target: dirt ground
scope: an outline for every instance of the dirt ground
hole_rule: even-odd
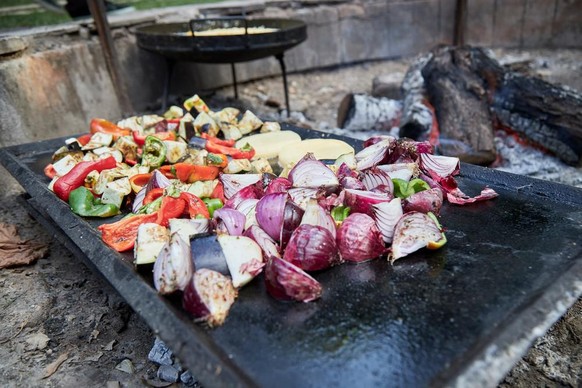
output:
[[[0,271],[0,385],[7,387],[119,387],[162,386],[155,383],[157,365],[149,361],[147,356],[154,342],[154,335],[140,317],[129,308],[104,279],[84,266],[53,238],[50,231],[44,229],[28,215],[18,198],[24,190],[0,167],[1,186],[0,191],[0,222],[15,224],[23,238],[49,244],[49,256],[28,266]],[[331,130],[335,125],[338,104],[345,94],[353,92],[369,92],[375,75],[390,74],[397,80],[403,76],[410,59],[397,61],[385,61],[303,74],[290,74],[289,79],[293,122],[317,129]],[[504,387],[565,386],[577,387],[582,385],[582,301],[578,301],[546,335],[540,338],[500,385]],[[530,65],[551,81],[565,84],[582,91],[582,51],[561,51],[557,52],[503,52],[503,58],[519,61],[531,59]],[[240,88],[242,100],[256,108],[255,113],[279,117],[277,108],[270,107],[284,102],[280,77],[245,84]],[[223,96],[233,92],[225,89],[218,93]],[[121,367],[128,363],[134,368]]]

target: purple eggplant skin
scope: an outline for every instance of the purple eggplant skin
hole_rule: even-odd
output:
[[[296,228],[300,225],[304,212],[305,211],[293,202],[288,200],[285,205],[284,211],[283,222],[279,241],[282,250],[285,248],[292,234]]]
[[[329,230],[321,226],[305,224],[299,226],[293,233],[285,251],[283,259],[306,271],[316,271],[326,269],[341,262],[338,248],[334,237]]]
[[[341,256],[344,260],[357,263],[374,259],[379,257],[387,251],[385,246],[382,235],[373,218],[363,213],[353,213],[344,220],[338,230],[336,239]]]
[[[276,299],[281,300],[306,302],[310,302],[321,297],[323,291],[320,283],[298,267],[280,258],[274,257],[269,257],[264,272],[264,276],[266,288],[269,294]]]
[[[438,215],[443,203],[443,197],[442,190],[435,188],[422,191],[411,195],[404,200],[403,209],[406,213],[414,211],[425,213],[431,212]]]
[[[183,293],[182,302],[184,309],[191,313],[196,319],[207,323],[210,327],[214,327],[222,325],[228,315],[229,311],[237,296],[237,292],[229,278],[215,271],[207,269],[200,269],[195,272]]]

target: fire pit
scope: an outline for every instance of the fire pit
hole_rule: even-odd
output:
[[[138,45],[142,48],[166,57],[168,67],[163,98],[163,108],[167,107],[167,102],[173,67],[176,61],[187,61],[203,63],[231,63],[235,98],[238,98],[237,81],[235,63],[244,62],[274,56],[279,62],[282,72],[287,112],[290,112],[284,52],[306,40],[307,36],[305,23],[299,20],[285,19],[248,19],[240,17],[226,17],[209,19],[195,19],[187,23],[180,23],[158,24],[142,27],[135,30]]]

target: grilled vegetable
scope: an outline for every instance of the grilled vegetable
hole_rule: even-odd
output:
[[[138,265],[154,263],[165,244],[169,242],[170,238],[168,230],[163,226],[159,225],[156,223],[144,223],[139,225],[135,244],[134,257],[134,263]]]
[[[101,200],[95,198],[91,191],[85,187],[81,186],[70,193],[69,198],[69,205],[74,213],[84,217],[108,217],[119,214],[119,207],[113,204],[107,203],[102,203]]]
[[[95,171],[100,172],[107,169],[114,168],[117,163],[112,156],[92,162],[81,162],[74,166],[68,173],[56,180],[53,186],[53,190],[58,197],[64,201],[68,201],[70,193],[75,189],[83,185],[85,179],[90,172]]]
[[[231,307],[237,296],[237,292],[229,278],[217,272],[207,269],[198,269],[194,274],[184,291],[182,302],[185,309],[193,315],[199,321],[205,322],[211,327],[222,325],[227,317]]]
[[[158,138],[154,136],[147,136],[143,147],[143,151],[141,165],[148,166],[153,169],[160,167],[166,159],[166,147],[163,141]]]

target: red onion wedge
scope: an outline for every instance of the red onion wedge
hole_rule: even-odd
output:
[[[230,208],[237,208],[240,203],[245,200],[250,199],[260,199],[263,195],[262,190],[258,188],[256,184],[252,184],[241,189],[230,197],[225,203],[223,207]]]
[[[392,241],[395,227],[398,221],[403,214],[402,204],[400,198],[395,198],[388,202],[380,203],[372,206],[373,210],[373,217],[385,243],[390,244]]]
[[[396,139],[390,136],[388,136],[379,141],[365,148],[356,154],[355,156],[357,163],[357,169],[361,171],[375,166],[384,162],[390,153],[395,144]]]
[[[182,302],[185,309],[196,317],[196,320],[205,322],[211,327],[219,326],[223,324],[237,296],[237,292],[229,278],[217,272],[207,269],[200,269],[195,272],[184,291]]]
[[[284,253],[283,259],[306,271],[314,271],[326,269],[334,265],[342,263],[341,261],[335,239],[328,229],[320,226],[304,224],[299,226],[293,233]]]
[[[291,201],[287,201],[285,205],[284,216],[283,223],[279,240],[282,251],[287,244],[294,230],[300,225],[302,218],[304,214],[304,210],[297,205]]]
[[[322,293],[322,288],[319,282],[318,282],[304,271],[296,266],[280,258],[274,257],[270,257],[265,268],[264,275],[266,288],[270,295],[279,300],[293,300],[303,302],[310,302],[321,297]]]
[[[430,171],[434,173],[443,178],[456,175],[460,172],[460,162],[459,158],[455,157],[446,156],[438,155],[433,155],[425,153],[420,154],[420,168],[426,172]]]
[[[210,223],[208,219],[202,218],[194,219],[178,218],[174,218],[169,220],[169,226],[171,234],[178,233],[189,246],[190,242],[190,238],[198,234],[208,233]]]
[[[311,188],[324,188],[327,190],[334,191],[339,184],[338,179],[332,170],[323,163],[315,158],[315,157],[312,153],[308,153],[293,167],[289,173],[288,178],[294,187]]]
[[[389,260],[391,263],[422,248],[437,249],[446,243],[446,238],[436,218],[432,213],[411,212],[404,214],[396,225]]]
[[[289,197],[291,197],[292,201],[303,209],[305,209],[310,199],[317,199],[320,194],[319,189],[309,188],[292,188],[288,190]]]
[[[308,201],[305,211],[301,220],[301,225],[307,224],[320,226],[330,231],[334,239],[336,236],[336,230],[335,223],[329,212],[325,210],[322,206],[321,207],[316,199],[312,199]]]
[[[286,178],[282,177],[278,177],[270,181],[265,190],[265,194],[268,194],[280,192],[286,192],[292,187],[292,183]]]
[[[380,169],[376,168],[371,168],[361,173],[362,175],[361,180],[365,187],[365,190],[372,190],[379,186],[385,186],[389,188],[389,192],[392,193],[393,191],[393,183],[390,176],[385,172]]]
[[[403,208],[405,212],[418,211],[418,212],[439,214],[443,203],[443,197],[442,190],[435,188],[421,191],[408,196],[404,201]]]
[[[193,267],[191,255],[190,246],[178,233],[172,234],[170,242],[165,244],[155,262],[153,270],[154,285],[157,291],[161,294],[169,294],[179,290],[184,290],[191,278],[193,273]]]
[[[233,236],[239,236],[243,233],[246,221],[245,215],[241,212],[237,210],[223,207],[214,211],[213,219],[216,224],[216,234],[227,234]]]
[[[262,251],[258,244],[251,238],[243,236],[218,235],[218,239],[227,263],[232,279],[232,283],[235,288],[240,288],[249,282],[262,271],[265,264],[263,261]]]
[[[342,223],[338,230],[336,239],[342,258],[347,261],[356,262],[361,262],[377,258],[386,251],[383,240],[382,235],[375,222],[370,216],[360,213],[352,213]]]
[[[256,215],[256,205],[259,200],[257,199],[247,199],[242,201],[237,205],[236,209],[245,215],[246,219],[244,229],[246,230],[253,225],[257,224]]]
[[[229,174],[221,173],[219,178],[222,183],[224,187],[224,192],[225,198],[229,199],[231,197],[237,192],[245,187],[252,185],[260,181],[262,177],[262,174]]]
[[[399,178],[405,181],[409,181],[414,176],[418,176],[419,172],[419,168],[417,162],[413,162],[409,163],[400,163],[380,165],[376,167],[389,175],[391,179]]]
[[[285,207],[288,197],[288,193],[274,193],[263,196],[256,205],[256,218],[259,225],[270,237],[277,241],[280,239],[283,226],[285,211]]]
[[[277,257],[281,257],[278,246],[272,238],[263,230],[257,225],[253,225],[248,229],[246,230],[244,235],[254,240],[260,247],[263,253],[263,257],[269,257],[273,256]]]
[[[380,193],[368,191],[345,189],[345,205],[350,207],[352,213],[363,213],[368,215],[372,215],[372,205],[384,202],[389,202],[393,199],[392,195],[384,193]]]

